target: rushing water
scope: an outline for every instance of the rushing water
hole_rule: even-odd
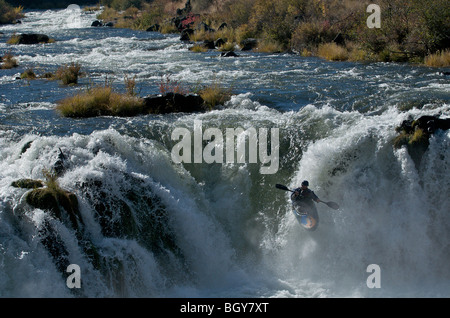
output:
[[[402,64],[331,62],[288,54],[263,54],[239,51],[239,58],[220,58],[218,52],[194,53],[188,50],[189,45],[179,41],[179,36],[123,29],[90,27],[96,15],[75,10],[29,11],[21,24],[0,27],[0,53],[10,52],[19,59],[19,68],[0,71],[0,295],[16,297],[294,297],[423,297],[450,296],[450,222],[448,217],[450,202],[450,132],[439,131],[431,137],[429,147],[418,167],[406,149],[394,149],[395,128],[405,119],[428,115],[449,116],[450,80],[435,69]],[[111,82],[119,90],[124,90],[123,79],[136,77],[138,95],[156,94],[162,77],[167,75],[189,88],[216,81],[233,89],[234,96],[223,108],[202,114],[151,115],[129,118],[102,117],[78,120],[61,117],[55,110],[56,102],[90,85]],[[194,122],[226,132],[227,128],[279,128],[279,167],[275,174],[261,174],[259,163],[175,163],[170,155],[174,144],[170,134],[179,127],[194,131]],[[81,235],[66,223],[28,205],[24,197],[29,190],[12,187],[11,182],[25,178],[44,179],[43,170],[52,168],[61,150],[66,156],[66,171],[58,180],[61,187],[76,194],[83,223]],[[306,178],[320,199],[336,201],[342,206],[337,212],[319,203],[320,225],[316,232],[307,232],[300,227],[291,211],[288,193],[275,189],[276,182],[293,188]],[[65,87],[56,81],[15,79],[28,67],[40,74],[77,61],[86,74],[76,86]],[[5,43],[12,33],[44,33],[55,39],[52,44],[10,46]],[[82,288],[69,289],[66,284],[67,274],[61,264],[76,264],[80,267]],[[381,288],[368,288],[366,283],[370,273],[365,270],[372,263],[380,267]]]

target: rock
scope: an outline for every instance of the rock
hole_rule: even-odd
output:
[[[190,41],[190,37],[194,32],[195,31],[189,28],[188,29],[184,29],[181,33],[181,35],[180,40],[183,41]]]
[[[204,40],[203,44],[203,48],[204,46],[207,50],[208,49],[214,50],[216,47],[214,41],[210,40]]]
[[[103,25],[106,27],[113,27],[114,26],[114,22],[110,21],[106,23]]]
[[[218,47],[219,47],[225,44],[226,43],[225,40],[221,39],[223,38],[218,38],[214,43],[215,46]]]
[[[408,151],[416,166],[419,167],[421,162],[422,157],[428,148],[430,135],[435,133],[438,130],[446,130],[450,129],[450,118],[442,119],[435,116],[423,116],[415,120],[409,119],[402,122],[402,124],[395,129],[399,134],[394,140],[394,147],[399,148],[403,146],[407,147]]]
[[[79,211],[77,198],[75,194],[69,192],[59,188],[55,189],[46,187],[48,188],[45,188],[34,189],[26,195],[26,202],[32,206],[49,212],[51,216],[58,219],[63,222],[69,219],[70,223],[69,226],[78,231],[80,226],[83,222]]]
[[[257,39],[253,38],[249,38],[244,40],[241,42],[242,49],[240,50],[244,51],[248,51],[253,49],[257,47],[258,42]]]
[[[99,27],[103,26],[103,23],[101,22],[102,21],[96,20],[92,22],[91,27]]]
[[[51,40],[50,39],[47,35],[43,34],[35,34],[31,33],[33,34],[20,34],[18,37],[18,44],[27,44],[27,45],[43,43],[47,43]]]
[[[220,56],[223,57],[236,57],[240,56],[238,55],[232,51],[227,51],[229,52],[222,52]]]
[[[195,112],[202,112],[206,111],[204,104],[204,100],[198,95],[191,94],[185,95],[180,94],[176,93],[168,93],[164,95],[155,95],[144,97],[144,110],[149,113],[156,114],[164,114],[176,112],[184,112],[188,113]]]
[[[225,22],[221,24],[218,29],[220,31],[228,27],[227,22],[226,24]]]
[[[44,183],[41,180],[25,179],[21,179],[11,183],[11,186],[18,188],[32,189],[44,187]]]
[[[198,31],[209,32],[215,32],[215,30],[209,26],[204,22],[202,22],[198,24],[197,29]]]
[[[149,27],[146,31],[149,32],[158,32],[160,29],[160,25],[158,24],[153,24],[153,25]]]

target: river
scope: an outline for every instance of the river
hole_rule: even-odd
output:
[[[395,128],[407,119],[428,115],[450,116],[450,81],[437,69],[408,64],[335,62],[292,54],[273,54],[237,51],[238,58],[224,58],[216,51],[197,53],[189,51],[189,44],[180,41],[179,35],[90,26],[96,18],[96,12],[83,12],[76,9],[28,11],[21,24],[0,26],[0,53],[11,52],[18,60],[20,67],[0,72],[0,297],[446,297],[450,296],[450,222],[448,217],[450,202],[450,131],[437,131],[430,139],[430,144],[418,166],[405,148],[394,149]],[[139,96],[159,94],[159,85],[165,76],[190,88],[215,82],[232,89],[234,96],[223,107],[204,113],[75,119],[62,117],[55,109],[56,102],[91,86],[110,82],[118,91],[124,91],[124,78],[135,78]],[[193,140],[199,125],[202,132],[221,131],[225,142],[227,129],[266,131],[274,167],[269,173],[261,173],[265,164],[259,151],[256,162],[250,160],[250,154],[241,161],[224,159],[211,164],[201,157],[199,162],[173,162],[173,150],[177,142],[171,134],[178,128],[192,133]],[[61,151],[65,156],[65,173],[58,178],[59,185],[77,196],[83,227],[81,236],[65,222],[27,204],[25,198],[30,190],[12,187],[11,183],[19,179],[44,179],[43,170],[51,170]],[[319,203],[320,226],[313,233],[303,230],[292,213],[288,193],[275,188],[277,182],[296,189],[304,179],[322,200],[339,202],[340,210],[333,210]],[[37,73],[54,72],[59,66],[73,62],[80,64],[85,75],[76,86],[63,86],[59,81],[15,79],[30,67]],[[55,43],[34,45],[10,45],[5,42],[13,33],[46,33]],[[81,288],[69,288],[60,264],[77,264],[81,275]],[[373,277],[380,284],[374,288],[369,283]],[[372,264],[378,265],[376,273],[368,270]],[[260,146],[263,134],[256,134]]]

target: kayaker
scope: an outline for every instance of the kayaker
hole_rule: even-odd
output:
[[[291,200],[296,201],[304,202],[304,203],[309,205],[313,205],[313,201],[318,202],[316,203],[322,202],[314,192],[307,187],[309,187],[309,183],[306,179],[301,183],[301,187],[299,188],[294,189],[294,191],[291,196]]]

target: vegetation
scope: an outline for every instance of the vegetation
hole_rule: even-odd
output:
[[[22,12],[23,8],[20,4],[16,7],[11,6],[11,5],[4,0],[0,0],[0,25],[3,24],[8,24],[13,23],[24,16]]]
[[[446,49],[448,50],[441,51],[436,53],[437,54],[432,54],[428,55],[425,59],[425,65],[433,67],[446,67],[450,66],[450,50]]]
[[[62,66],[58,68],[54,77],[59,80],[61,80],[64,85],[68,85],[77,84],[78,82],[78,78],[80,74],[81,65],[78,63],[74,63],[72,62],[71,64]]]
[[[12,54],[8,53],[1,57],[0,58],[0,62],[2,62],[2,64],[0,66],[1,69],[10,69],[18,66],[18,64],[17,60]]]
[[[215,79],[211,85],[205,86],[199,89],[198,93],[203,99],[206,106],[211,110],[218,106],[218,105],[222,105],[230,99],[232,95],[232,89],[224,87],[223,85],[216,80]]]
[[[381,28],[368,29],[366,21],[370,14],[366,12],[367,6],[373,2],[369,0],[236,0],[191,0],[192,13],[199,14],[200,18],[189,25],[196,32],[189,38],[193,41],[214,40],[220,38],[229,43],[228,47],[241,44],[244,39],[257,38],[259,44],[256,50],[263,52],[274,52],[293,51],[303,55],[315,55],[334,60],[356,60],[408,62],[424,62],[427,55],[427,65],[442,65],[435,55],[441,51],[445,62],[445,52],[450,48],[450,3],[446,0],[379,0],[375,2],[381,7]],[[155,24],[161,25],[161,32],[176,32],[173,17],[177,16],[177,9],[185,8],[185,1],[175,0],[171,1],[157,0],[152,1],[136,0],[102,0],[101,4],[108,6],[102,15],[105,20],[117,19],[117,26],[145,30]],[[208,30],[197,28],[201,22],[208,26]],[[218,28],[226,22],[227,28]]]
[[[36,79],[37,77],[33,69],[30,68],[26,70],[22,73],[21,72],[20,78],[23,79],[30,79],[28,80]]]
[[[98,116],[133,116],[142,113],[144,103],[142,99],[128,93],[126,94],[122,94],[114,91],[111,85],[104,84],[106,85],[89,88],[84,92],[81,92],[72,97],[69,97],[59,101],[56,109],[65,117],[82,118]]]

